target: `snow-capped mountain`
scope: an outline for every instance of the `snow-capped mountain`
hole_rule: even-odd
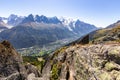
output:
[[[21,24],[25,23],[34,22],[42,23],[51,24],[58,24],[61,23],[59,24],[63,23],[56,17],[47,17],[43,15],[39,16],[40,15],[35,15],[35,16],[31,14],[26,17],[24,19],[21,23]]]
[[[8,29],[7,26],[9,25],[5,24],[1,19],[0,22],[0,32],[4,31],[4,30]]]
[[[65,26],[62,26],[68,28],[68,30],[73,32],[75,33],[84,34],[82,33],[87,33],[92,30],[96,29],[95,26],[81,21],[79,20],[69,19],[61,17],[63,18],[57,18],[56,16],[54,17],[47,17],[43,15],[39,16],[40,15],[33,15],[31,14],[27,16],[20,16],[13,14],[11,14],[8,18],[0,17],[0,18],[3,22],[7,24],[7,26],[5,27],[11,28],[17,26],[21,24],[33,22],[38,23],[43,23],[51,25],[54,24],[61,24]]]
[[[7,19],[7,25],[10,25],[15,26],[10,29],[2,31],[0,34],[0,40],[8,40],[13,44],[15,48],[31,47],[32,46],[39,45],[39,46],[47,44],[51,42],[55,42],[55,41],[64,39],[80,37],[88,33],[97,29],[95,26],[81,21],[79,20],[65,19],[65,18],[61,20],[56,17],[47,17],[43,15],[39,16],[40,15],[35,15],[35,16],[31,14],[25,17],[22,17],[22,18],[16,15],[11,14]],[[6,20],[2,18],[1,21],[5,21]]]
[[[16,26],[22,22],[24,18],[25,17],[14,15],[15,14],[11,14],[7,19],[7,24],[11,26]]]
[[[6,27],[10,28],[14,27],[18,25],[23,21],[24,17],[22,16],[20,16],[12,14],[8,17],[0,17],[0,21],[1,20],[6,24],[8,25]]]
[[[78,18],[78,20],[70,19],[60,18],[60,19],[62,23],[63,24],[71,31],[75,32],[74,33],[83,35],[92,31],[96,29],[98,29],[93,25],[89,24],[79,20]]]

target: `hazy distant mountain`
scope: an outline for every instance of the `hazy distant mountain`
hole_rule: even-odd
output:
[[[36,22],[34,20],[34,16],[31,14],[29,15],[22,20],[20,24],[21,24],[32,22]]]
[[[16,15],[12,14],[7,18],[7,24],[13,26],[17,26],[18,25],[23,21],[24,17],[20,16],[20,17]]]
[[[28,25],[28,23],[11,28],[13,29],[6,30],[0,33],[0,37],[3,39],[8,40],[15,46],[13,47],[19,48],[30,47],[36,45],[41,45],[48,44],[48,43],[56,41],[61,39],[68,38],[76,35],[73,34],[75,33],[70,32],[65,26],[64,28],[62,24],[56,25],[57,24],[51,25],[43,23],[38,23],[30,22]]]
[[[41,46],[45,44],[47,44],[51,42],[55,42],[55,41],[67,38],[69,38],[73,37],[73,38],[77,36],[77,37],[81,37],[81,36],[97,29],[94,25],[91,25],[87,23],[85,23],[79,20],[75,21],[69,21],[65,19],[63,20],[61,20],[56,17],[48,17],[41,15],[42,16],[37,15],[35,16],[31,14],[27,16],[27,17],[19,19],[17,15],[11,15],[8,19],[8,23],[13,25],[17,25],[16,26],[10,29],[4,31],[0,33],[0,39],[3,40],[8,40],[13,44],[15,48],[20,48],[29,47],[37,45]],[[18,23],[17,21],[18,19]],[[21,20],[22,19],[24,20]]]
[[[67,27],[70,31],[74,31],[73,32],[82,34],[87,32],[87,33],[93,29],[95,29],[95,26],[93,25],[91,25],[87,23],[83,22],[79,20],[75,20],[77,21],[70,19],[71,20],[63,18],[62,20],[57,18],[56,16],[54,17],[47,17],[43,15],[39,16],[40,15],[35,15],[35,16],[31,14],[25,17],[16,15],[15,14],[11,14],[8,18],[2,17],[0,17],[1,20],[9,26],[9,28],[17,26],[17,25],[31,22],[43,23],[50,24],[62,24]]]
[[[10,28],[11,28],[18,25],[23,21],[24,17],[22,16],[20,16],[12,14],[8,17],[0,17],[0,21],[1,19],[6,25],[7,23],[7,27]]]
[[[31,14],[29,15],[27,16],[29,17],[24,17],[26,18],[22,21],[22,25],[23,23],[34,22],[43,23],[52,24],[56,24],[61,23],[59,24],[63,23],[56,17],[52,17],[50,18],[43,15],[39,16],[40,15],[36,15],[35,17]]]
[[[120,20],[118,20],[118,21],[106,27],[108,28],[112,28],[117,26],[120,25]]]
[[[88,33],[97,29],[95,26],[81,21],[79,20],[75,20],[77,21],[64,19],[61,20],[56,17],[47,17],[43,15],[39,16],[39,15],[34,16],[31,14],[29,15],[23,19],[24,20],[20,23],[22,24],[31,22],[35,22],[37,25],[37,23],[41,23],[50,24],[47,26],[54,24],[59,24],[57,25],[61,24],[65,27],[69,29],[68,30],[73,32],[74,33],[79,35],[77,36],[80,36]]]
[[[71,31],[79,35],[83,35],[88,33],[97,29],[96,26],[83,22],[79,20],[73,21],[75,20],[70,19],[70,20],[63,19],[65,20],[62,20],[62,22],[65,26],[66,25],[67,28]]]
[[[7,23],[6,25],[0,18],[0,32],[9,28],[7,28]]]

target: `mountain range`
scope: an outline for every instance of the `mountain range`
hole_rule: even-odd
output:
[[[41,56],[22,56],[16,52],[16,51],[12,45],[7,41],[6,40],[1,42],[0,45],[0,71],[0,80],[120,80],[120,25],[118,25],[111,28],[107,28],[94,31],[73,42],[68,45],[62,47],[56,50],[50,54],[45,55]]]
[[[11,42],[15,48],[24,48],[31,47],[37,45],[41,46],[55,41],[69,38],[73,38],[77,39],[77,38],[82,36],[83,35],[88,34],[88,33],[93,31],[97,29],[96,26],[83,22],[79,20],[74,21],[74,20],[69,21],[66,19],[59,19],[56,17],[47,17],[43,15],[39,16],[40,15],[35,15],[35,16],[31,14],[27,16],[21,17],[23,16],[18,16],[13,14],[6,18],[1,17],[1,22],[5,22],[3,23],[7,25],[6,26],[2,26],[6,28],[0,34],[0,40],[7,40]],[[8,26],[12,26],[10,29]],[[8,30],[7,27],[9,28]]]

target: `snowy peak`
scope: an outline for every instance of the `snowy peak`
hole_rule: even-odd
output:
[[[16,26],[21,23],[24,18],[25,17],[14,15],[15,14],[11,14],[8,18],[7,20],[7,24],[11,26]]]
[[[9,29],[7,27],[8,25],[1,20],[0,21],[0,32],[5,31],[3,30]]]
[[[24,18],[26,19],[22,19],[24,20],[20,23],[25,23],[34,22],[34,16],[31,14],[26,17]]]
[[[35,17],[31,14],[25,18],[22,22],[23,23],[36,22],[40,23],[53,24],[58,24],[62,22],[56,17],[47,17],[43,15],[39,16],[40,15],[35,15]]]
[[[16,15],[12,14],[7,18],[0,17],[0,20],[4,21],[4,23],[7,23],[7,27],[10,28],[20,25],[26,24],[24,25],[30,25],[32,23],[37,24],[35,25],[41,26],[39,23],[47,24],[49,26],[56,24],[54,25],[61,25],[61,27],[65,27],[66,28],[70,31],[75,32],[73,33],[77,34],[83,35],[83,33],[89,33],[89,31],[92,31],[98,28],[94,27],[96,26],[86,23],[85,23],[79,20],[79,19],[77,20],[69,18],[62,18],[64,17],[60,18],[56,17],[57,16],[51,17],[47,17],[43,15],[39,15],[41,16],[37,15],[29,14],[28,16],[24,17],[23,17]]]
[[[74,22],[73,19],[64,19],[63,23],[66,25],[70,25],[69,24]]]
[[[57,24],[61,23],[59,24],[63,23],[55,16],[55,17],[48,18],[49,22],[50,23]]]
[[[71,19],[61,18],[60,19],[62,23],[63,24],[71,31],[77,34],[79,34],[83,35],[92,31],[96,30],[97,28],[93,25],[89,24],[79,20],[80,19],[75,20]]]
[[[13,14],[12,14],[8,17],[8,21],[15,20],[19,17],[18,16]]]
[[[46,23],[48,23],[48,18],[46,16],[42,15],[41,16],[37,15],[36,14],[35,21],[41,23],[41,22]]]

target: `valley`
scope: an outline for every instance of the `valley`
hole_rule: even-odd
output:
[[[42,56],[47,55],[53,52],[57,49],[58,49],[63,46],[77,39],[77,37],[75,38],[71,38],[59,40],[55,42],[49,43],[51,44],[43,45],[42,47],[38,46],[35,46],[28,48],[17,49],[18,52],[23,56]]]

